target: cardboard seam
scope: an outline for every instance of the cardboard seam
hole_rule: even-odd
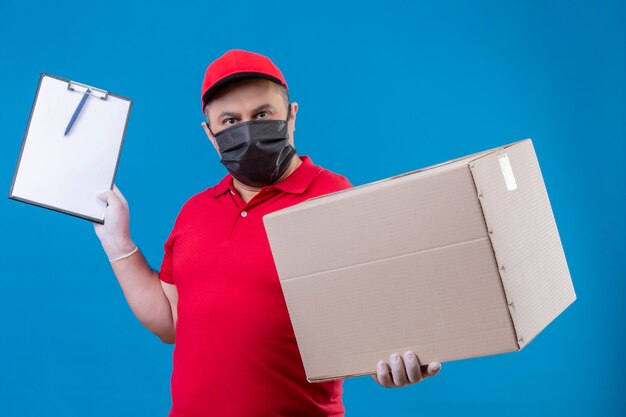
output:
[[[330,377],[310,378],[312,379],[307,378],[307,381],[311,383],[317,383],[336,380],[349,378],[353,377],[357,377],[369,375],[375,375],[378,373],[375,371],[367,373],[360,373],[350,374],[340,377]]]
[[[417,254],[430,252],[462,245],[469,244],[488,239],[488,235],[483,237],[462,241],[440,246],[419,250],[397,255],[359,263],[321,271],[309,274],[290,277],[281,280],[281,282],[287,282],[302,279],[333,272],[355,268],[365,265],[378,263],[390,260],[397,259]]]
[[[481,215],[484,221],[487,234],[496,264],[503,294],[507,304],[507,309],[515,337],[515,341],[519,349],[522,349],[523,338],[521,343],[520,340],[520,336],[518,332],[513,312],[514,308],[514,302],[510,298],[506,290],[504,282],[505,278],[503,269],[497,256],[496,251],[491,235],[494,232],[490,228],[485,214],[482,200],[483,196],[478,184],[476,176],[474,174],[474,160],[468,164],[468,166],[476,191],[476,196],[481,208]]]

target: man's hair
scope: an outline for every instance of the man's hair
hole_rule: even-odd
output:
[[[218,96],[222,90],[226,88],[236,84],[245,82],[257,77],[246,77],[229,81],[228,81],[217,89],[213,94],[213,96]],[[287,89],[284,85],[274,82],[280,89],[286,108],[288,108],[290,104],[290,98]],[[212,100],[211,98],[206,104],[204,108],[204,114],[207,121],[207,125],[210,125],[210,122],[208,112],[208,108]]]

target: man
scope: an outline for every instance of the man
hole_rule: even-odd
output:
[[[185,202],[164,245],[165,251],[160,272],[151,269],[130,237],[128,204],[117,187],[101,195],[108,204],[105,224],[94,226],[130,307],[142,324],[166,343],[175,343],[171,384],[172,406],[169,416],[343,416],[342,380],[309,384],[306,377],[262,221],[263,215],[317,196],[352,187],[346,178],[314,164],[310,157],[296,155],[294,135],[298,104],[289,102],[287,84],[281,72],[266,56],[240,50],[230,50],[208,66],[202,88],[202,108],[207,120],[202,126],[229,173],[217,184],[194,195]],[[438,372],[440,363],[421,366],[413,351],[372,364],[373,377],[381,386],[394,387],[415,383]]]

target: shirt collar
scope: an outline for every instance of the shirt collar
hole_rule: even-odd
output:
[[[297,155],[302,162],[288,177],[277,183],[262,188],[272,189],[274,188],[281,191],[296,194],[300,194],[304,192],[313,180],[322,170],[320,166],[314,164],[309,156],[305,155]],[[213,187],[213,196],[217,197],[230,190],[234,193],[233,178],[230,172],[220,180],[220,182]]]

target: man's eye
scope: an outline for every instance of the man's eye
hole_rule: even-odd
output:
[[[230,125],[231,125],[235,124],[236,120],[236,119],[231,117],[231,118],[224,119],[223,124]]]
[[[261,112],[260,111],[257,115],[257,118],[262,118],[260,119],[267,118],[269,116],[269,112],[265,111]]]

